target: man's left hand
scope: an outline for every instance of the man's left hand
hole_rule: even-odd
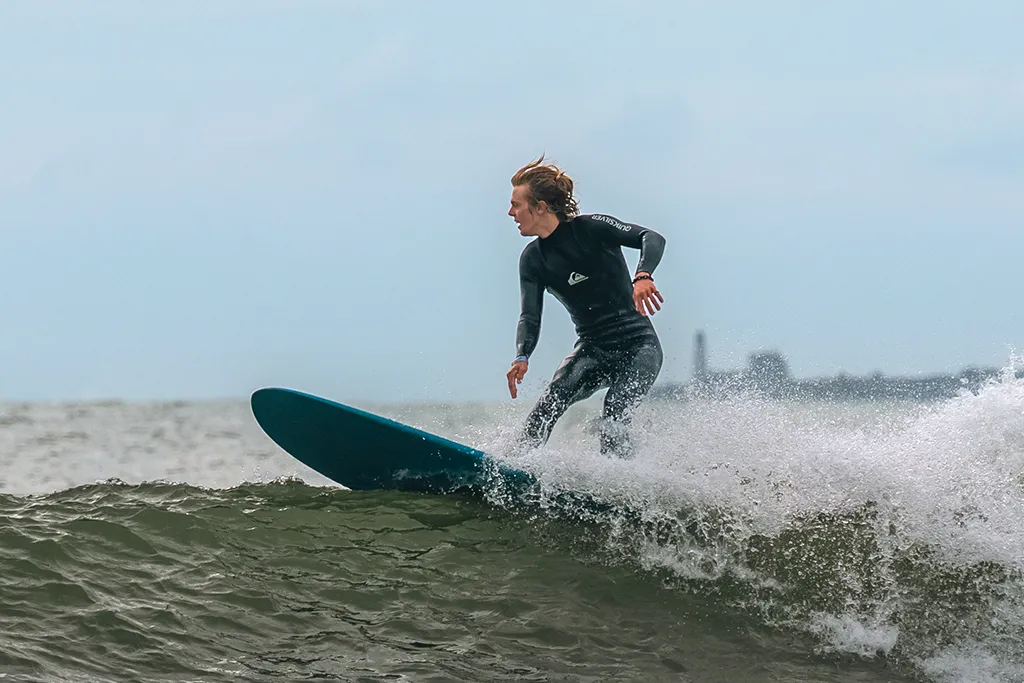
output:
[[[664,298],[660,293],[652,280],[647,279],[637,280],[634,285],[633,290],[633,298],[636,310],[645,316],[652,315],[661,310],[660,304],[664,302]],[[638,273],[639,276],[645,273]]]

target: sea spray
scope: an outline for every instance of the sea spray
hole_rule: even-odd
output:
[[[713,592],[773,625],[797,628],[820,637],[821,651],[910,662],[942,680],[944,661],[951,677],[973,659],[997,681],[1024,674],[1024,382],[1009,371],[979,389],[936,404],[806,403],[767,400],[748,394],[717,401],[651,401],[637,414],[639,448],[633,461],[599,456],[593,436],[586,428],[570,428],[548,445],[513,462],[538,476],[537,495],[550,512],[601,526],[606,556],[656,574],[679,591]]]

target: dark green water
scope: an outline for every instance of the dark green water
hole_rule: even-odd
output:
[[[294,482],[211,490],[178,485],[95,484],[36,497],[0,496],[0,669],[12,680],[168,681],[309,680],[384,681],[872,681],[905,680],[883,662],[815,654],[812,639],[764,626],[721,600],[704,598],[615,559],[601,526],[499,511],[477,501],[453,497],[351,493]]]
[[[256,426],[245,402],[0,404],[0,683],[11,681],[619,681],[893,681],[1009,683],[1024,682],[1024,381],[1013,380],[935,406],[774,403],[748,399],[710,403],[651,402],[637,421],[638,455],[628,462],[598,456],[584,406],[561,422],[550,447],[516,463],[537,475],[543,490],[532,506],[509,509],[496,500],[341,491],[276,448]],[[523,418],[495,406],[407,405],[381,412],[424,429],[485,448]]]

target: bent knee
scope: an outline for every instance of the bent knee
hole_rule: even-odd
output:
[[[647,344],[638,349],[631,365],[638,370],[649,370],[657,373],[660,369],[663,363],[663,352],[660,345],[652,344]]]
[[[534,408],[534,412],[542,412],[548,414],[561,414],[571,403],[570,394],[563,388],[554,385],[550,385],[540,396]]]

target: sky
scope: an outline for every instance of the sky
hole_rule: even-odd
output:
[[[953,372],[967,366],[1001,366],[1024,345],[1020,276],[1024,234],[1024,5],[1018,2],[821,2],[785,0],[489,3],[455,1],[229,0],[162,3],[7,0],[0,13],[0,400],[243,398],[262,385],[288,386],[344,400],[378,402],[508,400],[506,381],[519,311],[518,257],[527,243],[506,214],[514,170],[543,153],[574,178],[582,211],[605,213],[661,231],[668,246],[654,277],[666,303],[653,320],[666,350],[661,382],[686,381],[691,375],[694,333],[704,329],[712,369],[740,368],[754,350],[781,350],[795,376]],[[548,295],[540,341],[522,390],[531,401],[576,339],[566,312]]]

